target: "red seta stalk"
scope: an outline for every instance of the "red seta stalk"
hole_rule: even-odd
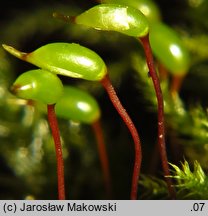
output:
[[[183,81],[185,77],[185,75],[174,75],[172,78],[170,90],[171,94],[174,100],[176,98],[180,91]]]
[[[108,199],[112,199],[112,188],[111,177],[109,167],[109,163],[107,155],[106,147],[105,146],[103,134],[100,122],[100,120],[98,120],[93,123],[92,122],[92,127],[94,131],[96,137],[98,149],[99,155],[100,160],[102,169],[103,170],[104,180],[106,190]]]
[[[132,181],[131,190],[131,194],[130,196],[132,200],[136,200],[137,199],[138,181],[140,173],[141,164],[142,158],[141,144],[138,132],[133,123],[131,119],[122,105],[113,87],[109,78],[108,74],[100,81],[103,86],[105,89],[112,103],[119,114],[125,123],[129,130],[131,134],[134,141],[135,149],[135,159],[133,171]]]
[[[160,155],[162,163],[163,172],[166,177],[170,176],[170,174],[166,150],[165,135],[164,109],[163,96],[161,88],[159,79],[155,69],[152,51],[150,46],[149,39],[149,35],[146,35],[145,37],[139,38],[144,48],[147,63],[149,70],[150,75],[152,79],[154,86],[158,104],[158,142]],[[168,187],[169,193],[172,199],[175,199],[176,194],[174,189],[172,186],[172,182],[170,178],[166,178],[167,185]]]
[[[58,186],[58,196],[59,200],[65,200],[65,193],[64,174],[64,165],[63,161],[62,148],[61,144],[59,131],[57,119],[56,117],[54,108],[55,104],[51,104],[53,105],[47,105],[48,113],[48,119],[54,141],[56,153],[57,165]]]

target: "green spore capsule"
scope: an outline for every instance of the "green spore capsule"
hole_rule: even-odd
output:
[[[17,50],[10,46],[3,45],[4,49],[13,55],[19,58],[51,72],[62,75],[75,78],[80,78],[93,81],[97,81],[102,79],[106,75],[107,71],[105,64],[101,58],[93,51],[87,48],[75,43],[52,43],[43,46],[30,53],[21,52]]]
[[[100,2],[105,3],[118,4],[127,5],[135,8],[139,10],[143,13],[150,23],[152,23],[157,22],[161,20],[161,15],[160,11],[158,7],[153,1],[149,0],[115,0],[103,0]]]
[[[85,92],[74,87],[68,86],[64,86],[64,91],[62,96],[57,102],[55,108],[57,116],[62,118],[81,122],[89,124],[93,123],[99,119],[100,117],[100,110],[98,105],[95,99],[89,94]]]
[[[79,24],[94,28],[100,30],[115,31],[131,36],[138,37],[142,37],[148,34],[149,29],[148,24],[148,22],[145,16],[138,10],[132,7],[116,4],[102,4],[95,6],[79,15],[75,17],[74,17],[73,21],[77,24]]]
[[[162,23],[155,23],[155,24],[151,26],[150,31],[149,38],[150,36],[150,43],[154,54],[158,59],[161,63],[163,63],[168,70],[175,75],[181,75],[187,73],[188,69],[190,65],[190,57],[188,51],[184,45],[178,34],[172,29],[166,25]]]
[[[17,96],[23,99],[33,100],[41,102],[45,104],[53,104],[57,102],[57,101],[61,96],[63,92],[63,86],[61,80],[54,74],[47,71],[40,69],[36,69],[38,70],[31,70],[22,74],[18,77],[14,83],[11,88],[11,91]]]

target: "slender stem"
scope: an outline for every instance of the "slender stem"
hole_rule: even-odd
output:
[[[164,111],[163,96],[161,88],[159,79],[154,66],[154,62],[152,52],[149,41],[149,35],[147,35],[139,39],[141,40],[145,53],[150,75],[152,79],[154,86],[158,104],[158,142],[160,155],[164,174],[166,177],[170,176],[170,174],[166,150],[165,136],[164,115]],[[170,178],[165,178],[167,179],[166,180],[170,196],[173,200],[175,197],[175,192],[173,187],[172,186],[172,182]]]
[[[129,130],[131,134],[134,141],[135,149],[135,160],[134,164],[132,180],[131,193],[131,199],[133,200],[137,199],[138,181],[140,173],[141,164],[142,156],[141,148],[141,144],[138,132],[131,119],[122,105],[110,81],[108,74],[100,81],[103,86],[107,92],[110,99],[115,108],[125,123]]]
[[[107,155],[106,147],[105,144],[102,130],[100,122],[100,120],[98,120],[93,123],[92,122],[92,127],[94,131],[96,137],[98,149],[99,155],[100,160],[103,172],[104,177],[104,181],[107,194],[108,198],[111,199],[112,197],[112,188],[110,172],[109,167],[109,163]]]
[[[47,106],[48,110],[48,119],[54,141],[56,153],[57,164],[57,168],[58,186],[58,196],[59,200],[65,200],[65,194],[64,175],[64,166],[62,152],[62,148],[61,144],[59,131],[58,126],[58,124],[54,109],[55,104],[53,104]]]
[[[181,87],[182,84],[185,77],[185,75],[174,75],[172,78],[170,90],[171,94],[173,98],[173,99],[179,94]]]
[[[57,18],[62,20],[66,22],[70,22],[74,23],[75,17],[76,16],[71,16],[60,14],[62,13],[54,12],[53,15],[54,18]]]

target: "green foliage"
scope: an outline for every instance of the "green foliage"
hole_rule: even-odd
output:
[[[182,167],[181,169],[177,166],[173,164],[171,164],[172,168],[173,168],[172,173],[174,174],[170,177],[176,179],[176,184],[178,196],[179,199],[208,199],[208,177],[204,172],[200,165],[197,161],[194,161],[193,167],[193,171],[191,171],[188,161],[184,161],[184,163],[182,163]]]
[[[168,198],[167,187],[165,181],[156,177],[147,175],[142,175],[139,184],[139,186],[140,184],[143,190],[141,190],[142,192],[142,198],[145,199],[166,199]]]
[[[171,176],[166,177],[168,178],[172,178],[174,181],[174,186],[176,190],[177,194],[177,199],[181,200],[186,199],[206,199],[208,198],[207,194],[208,190],[208,175],[206,175],[198,161],[194,161],[193,165],[193,169],[191,169],[189,164],[186,160],[182,163],[181,164],[181,169],[178,165],[171,164]],[[149,198],[158,199],[167,199],[167,190],[166,186],[165,181],[160,179],[153,176],[151,176],[143,175],[139,184],[142,186],[143,190],[143,198],[146,199],[151,199]]]

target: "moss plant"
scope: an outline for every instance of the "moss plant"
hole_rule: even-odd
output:
[[[130,1],[122,0],[101,0],[98,2],[103,3],[118,4],[127,5],[135,8],[141,11],[145,16],[148,20],[150,22],[156,22],[161,21],[161,14],[159,9],[157,5],[154,1],[150,0],[128,0]]]
[[[135,159],[133,171],[131,191],[131,198],[136,200],[137,196],[137,192],[138,182],[140,172],[142,155],[141,150],[141,145],[139,135],[135,126],[128,114],[121,103],[112,85],[107,72],[107,68],[101,57],[91,50],[85,47],[72,43],[52,43],[41,47],[38,49],[30,53],[21,52],[17,50],[10,46],[3,45],[4,49],[6,50],[15,56],[23,60],[31,63],[44,69],[57,74],[76,78],[80,78],[93,81],[98,81],[102,84],[115,108],[125,123],[129,130],[132,136],[134,142],[135,148]]]
[[[121,0],[116,1],[114,0],[103,0],[102,3],[115,3],[119,4],[126,5],[136,8],[142,12],[149,21],[150,29],[150,42],[152,50],[154,55],[157,59],[165,68],[167,70],[171,73],[173,77],[170,89],[173,97],[177,97],[177,95],[180,89],[182,82],[190,67],[190,58],[188,50],[177,32],[162,21],[161,14],[159,9],[155,3],[150,0],[133,0],[129,1]]]
[[[166,182],[163,177],[164,173],[161,168],[155,141],[157,130],[156,122],[158,106],[154,88],[146,62],[143,47],[137,45],[137,41],[125,36],[126,29],[119,29],[119,25],[115,26],[123,34],[108,32],[102,32],[74,24],[77,15],[99,3],[133,7],[142,12],[148,21],[148,28],[149,38],[164,98],[165,129],[170,172],[169,176],[176,192],[177,199],[207,199],[207,180],[208,148],[207,143],[208,131],[207,98],[208,66],[207,61],[208,55],[207,48],[208,38],[206,34],[208,27],[207,11],[208,1],[180,1],[176,4],[166,1],[140,0],[102,0],[74,1],[68,4],[62,0],[53,4],[49,1],[39,2],[32,4],[24,0],[15,4],[5,4],[1,15],[2,19],[0,39],[3,43],[10,44],[22,50],[29,51],[48,43],[60,41],[67,42],[77,42],[97,51],[107,64],[111,79],[122,98],[128,111],[137,127],[141,127],[143,148],[143,159],[141,172],[138,183],[138,199],[170,199]],[[56,164],[54,147],[51,143],[51,136],[48,132],[48,125],[45,116],[48,106],[50,114],[54,108],[53,104],[46,105],[49,100],[44,105],[30,106],[37,104],[29,99],[18,98],[9,91],[11,84],[18,75],[32,65],[22,64],[1,49],[0,54],[0,110],[1,114],[0,123],[0,159],[1,163],[0,176],[0,199],[57,199],[57,176],[53,174]],[[96,123],[96,111],[94,121],[90,118],[95,115],[89,114],[87,122],[80,120],[73,121],[63,120],[73,118],[58,116],[63,145],[63,151],[65,166],[65,180],[67,181],[66,194],[69,199],[106,199],[101,181],[103,176],[99,169],[97,152],[93,145],[96,140],[87,124]],[[108,148],[111,172],[114,183],[114,197],[118,199],[128,199],[131,184],[133,151],[130,146],[125,146],[129,141],[129,136],[124,127],[116,117],[111,105],[107,102],[102,88],[99,84],[100,78],[94,75],[86,77],[82,69],[76,74],[74,70],[62,62],[66,69],[60,73],[71,72],[71,77],[83,77],[92,80],[96,78],[98,82],[89,82],[85,80],[67,79],[61,76],[63,82],[93,94],[99,102],[102,112],[101,118],[104,131],[105,141],[109,143]],[[49,98],[55,97],[55,91],[49,91],[42,95],[33,93],[33,100],[43,100],[43,95],[47,94]],[[70,21],[67,25],[60,21],[52,18],[52,11],[57,11],[71,16],[55,15],[66,21]],[[42,58],[46,61],[55,60],[51,57],[46,59],[47,52]],[[100,21],[92,16],[91,22]],[[89,72],[93,74],[93,66]],[[50,67],[56,73],[55,68]]]
[[[47,105],[48,115],[48,119],[51,129],[55,145],[57,164],[58,188],[58,198],[61,200],[65,199],[65,194],[64,171],[64,165],[63,161],[62,150],[58,125],[54,109],[55,104],[63,92],[63,86],[61,82],[57,76],[47,71],[42,70],[38,69],[36,70],[32,70],[24,73],[19,76],[11,87],[11,91],[17,96],[24,99],[31,100],[39,101]],[[50,90],[55,88],[55,92]]]
[[[172,173],[171,177],[176,180],[176,185],[180,197],[183,197],[183,199],[206,199],[207,195],[208,185],[208,181],[207,177],[205,173],[198,162],[199,161],[194,161],[193,165],[193,169],[191,169],[189,164],[186,160],[182,163],[181,164],[181,168],[173,164],[171,164],[172,168]]]
[[[115,31],[135,38],[141,42],[144,48],[145,54],[150,76],[152,79],[155,90],[157,100],[158,104],[158,138],[159,150],[162,162],[162,166],[164,171],[164,175],[168,177],[169,173],[168,162],[166,150],[165,136],[164,113],[163,95],[162,92],[159,79],[155,69],[153,57],[151,48],[149,40],[149,26],[148,21],[144,15],[136,8],[124,5],[114,4],[100,4],[93,7],[79,15],[71,17],[62,17],[71,20],[73,23],[87,26],[95,29],[107,31]],[[171,197],[174,198],[174,190],[171,185],[172,184],[170,179],[166,179],[170,193]],[[135,193],[130,196],[134,199],[136,198]],[[55,17],[61,17],[61,15],[54,14]]]
[[[107,198],[112,198],[112,185],[108,158],[102,129],[100,120],[101,112],[98,104],[94,98],[89,94],[77,88],[70,86],[64,86],[63,94],[60,98],[56,104],[55,109],[57,116],[65,119],[83,123],[91,125],[93,129],[97,142],[98,151],[104,178],[105,187]]]

